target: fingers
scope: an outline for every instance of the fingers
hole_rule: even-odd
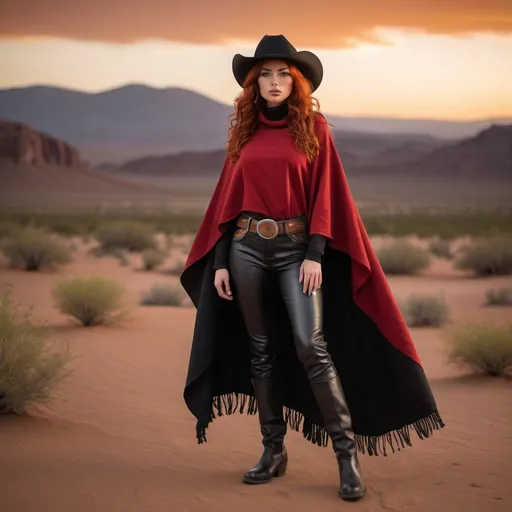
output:
[[[229,283],[229,280],[225,279],[222,279],[219,283],[215,285],[218,295],[222,298],[226,300],[233,300],[232,294]]]
[[[303,293],[310,295],[315,293],[321,286],[322,281],[322,277],[321,272],[316,272],[312,273],[306,272],[305,271],[304,276]]]

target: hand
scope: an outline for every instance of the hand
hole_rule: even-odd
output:
[[[233,300],[232,293],[230,287],[229,281],[230,281],[229,273],[227,269],[218,269],[215,273],[214,281],[214,285],[217,290],[219,296],[224,299],[229,300]]]
[[[303,293],[308,293],[308,295],[314,294],[318,288],[320,288],[322,281],[322,276],[321,263],[311,260],[305,259],[301,265],[299,279],[299,283],[303,282]]]

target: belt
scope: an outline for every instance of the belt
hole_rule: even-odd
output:
[[[297,218],[279,221],[268,218],[258,220],[243,213],[238,219],[236,224],[238,228],[247,229],[252,233],[256,233],[261,237],[267,239],[273,239],[279,235],[288,234],[292,235],[302,233],[307,230],[307,223],[305,219],[301,218]]]

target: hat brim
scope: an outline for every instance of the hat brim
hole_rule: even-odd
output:
[[[262,57],[247,57],[237,54],[233,57],[232,67],[233,73],[238,84],[242,87],[247,75],[256,62],[263,60],[276,59],[282,60],[294,64],[311,84],[313,93],[320,85],[323,78],[323,66],[320,60],[314,53],[307,51],[299,51],[293,55],[273,54],[269,54]]]

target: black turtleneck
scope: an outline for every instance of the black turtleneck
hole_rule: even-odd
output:
[[[214,270],[224,268],[228,268],[229,255],[232,236],[236,227],[236,220],[234,220],[218,241],[215,247],[214,260]],[[320,262],[325,251],[326,239],[323,235],[313,234],[310,238],[305,258],[313,261]],[[275,107],[268,107],[263,110],[263,115],[270,121],[278,121],[284,119],[288,114],[288,105],[285,103]],[[251,212],[245,212],[259,219],[260,216]]]
[[[273,107],[266,107],[263,111],[263,115],[270,121],[279,121],[283,119],[287,116],[288,112],[288,107],[286,103]]]

